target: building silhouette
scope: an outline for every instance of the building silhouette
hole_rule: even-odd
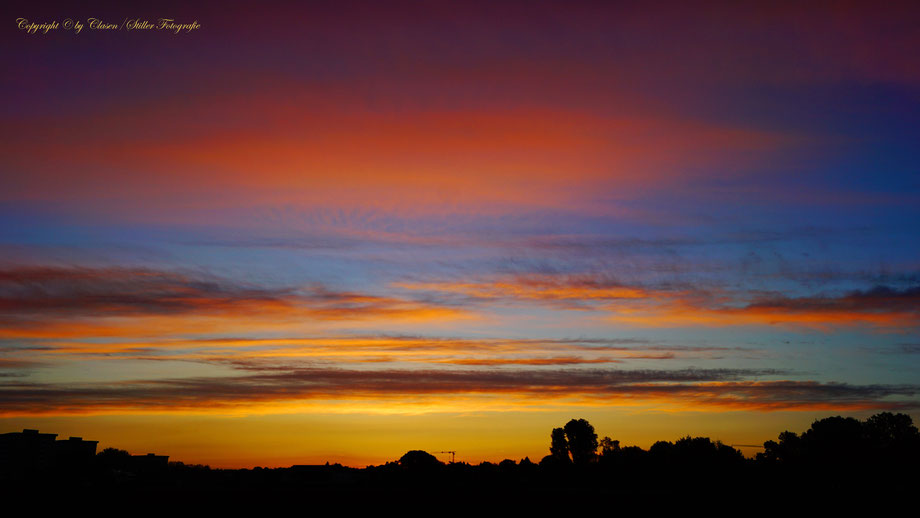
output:
[[[0,475],[10,477],[34,475],[52,472],[67,472],[82,471],[89,468],[95,455],[98,441],[84,440],[80,437],[70,437],[65,440],[56,440],[57,434],[40,432],[34,429],[24,429],[23,431],[0,434]]]

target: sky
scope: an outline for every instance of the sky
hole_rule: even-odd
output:
[[[832,414],[863,417],[887,410],[920,418],[920,69],[920,10],[915,3],[499,2],[158,2],[147,5],[15,3],[3,6],[0,142],[0,433],[28,428],[101,441],[99,445],[225,468],[338,462],[358,467],[397,459],[408,450],[455,451],[459,461],[541,458],[548,453],[550,430],[574,418],[587,418],[601,435],[646,448],[655,441],[702,435],[731,444],[758,444]],[[187,28],[155,28],[162,17]]]

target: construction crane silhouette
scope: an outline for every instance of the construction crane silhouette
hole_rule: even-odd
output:
[[[455,461],[455,451],[437,451],[431,453],[437,453],[435,454],[445,453],[450,454],[450,463],[454,463]]]

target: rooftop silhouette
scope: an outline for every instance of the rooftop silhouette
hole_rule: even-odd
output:
[[[96,453],[97,442],[76,437],[56,441],[57,434],[30,429],[0,435],[0,480],[5,488],[26,491],[55,485],[103,491],[115,488],[127,494],[154,491],[166,498],[193,498],[202,491],[258,496],[267,492],[397,495],[413,489],[437,496],[450,488],[463,491],[469,498],[488,500],[506,495],[540,499],[547,491],[651,497],[657,495],[699,495],[713,487],[743,495],[752,488],[773,493],[779,498],[809,499],[825,492],[858,491],[861,496],[900,498],[912,494],[919,479],[915,467],[920,459],[920,433],[908,415],[885,412],[862,421],[838,416],[817,420],[803,433],[785,431],[764,444],[764,450],[754,458],[744,458],[739,450],[706,437],[685,437],[672,441],[657,441],[648,450],[635,446],[621,446],[619,441],[606,436],[599,440],[592,424],[583,419],[574,419],[548,433],[548,454],[537,464],[528,458],[473,465],[463,462],[442,462],[426,451],[409,450],[396,461],[360,469],[335,464],[317,465],[296,465],[289,468],[219,469],[168,461],[168,455],[136,455],[111,447]]]

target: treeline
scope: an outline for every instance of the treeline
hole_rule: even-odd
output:
[[[655,492],[658,487],[663,492],[696,492],[705,488],[747,494],[754,488],[770,491],[778,497],[793,495],[803,497],[824,494],[842,494],[855,491],[859,495],[895,494],[906,495],[914,493],[920,480],[920,433],[909,415],[886,412],[874,415],[863,421],[836,416],[817,420],[802,434],[784,430],[777,439],[765,442],[762,451],[752,459],[745,458],[739,450],[706,437],[684,437],[673,442],[660,440],[646,450],[636,446],[621,447],[619,441],[606,437],[599,440],[592,426],[585,419],[574,420],[551,432],[550,454],[540,461],[539,466],[564,478],[573,475],[589,485],[613,486],[628,492]]]
[[[621,446],[619,441],[608,437],[599,438],[592,425],[584,419],[575,419],[551,431],[549,453],[538,462],[505,460],[498,464],[446,465],[424,452],[410,452],[399,461],[369,470],[383,470],[393,480],[407,480],[416,475],[419,480],[448,480],[452,483],[480,481],[483,486],[500,483],[505,487],[570,490],[584,489],[602,493],[637,494],[697,494],[708,491],[748,494],[752,488],[769,489],[776,496],[813,497],[820,494],[841,494],[854,491],[863,496],[876,494],[914,494],[920,480],[920,434],[908,415],[884,412],[862,421],[853,418],[831,417],[815,421],[809,429],[800,434],[785,430],[774,440],[764,442],[764,451],[746,459],[738,449],[706,437],[684,437],[674,441],[658,441],[646,450],[637,446]]]
[[[684,437],[673,442],[660,440],[647,449],[623,445],[609,437],[600,438],[587,420],[574,419],[550,432],[549,453],[536,463],[527,458],[496,463],[443,463],[425,451],[410,451],[394,462],[358,469],[336,465],[228,470],[172,462],[154,465],[133,459],[127,452],[110,448],[98,453],[92,466],[84,473],[67,473],[68,483],[89,490],[117,488],[123,491],[184,497],[213,493],[241,495],[364,495],[387,499],[414,492],[431,496],[460,491],[469,498],[492,499],[509,495],[539,499],[549,494],[627,496],[634,498],[652,498],[679,495],[695,498],[715,493],[740,498],[755,492],[767,492],[775,498],[816,498],[821,495],[845,495],[906,497],[914,493],[920,479],[916,470],[920,459],[920,433],[907,414],[880,413],[863,421],[835,416],[817,420],[802,434],[786,431],[764,445],[764,451],[752,459],[744,457],[737,449],[705,437]],[[37,481],[21,479],[12,483],[24,487]]]

